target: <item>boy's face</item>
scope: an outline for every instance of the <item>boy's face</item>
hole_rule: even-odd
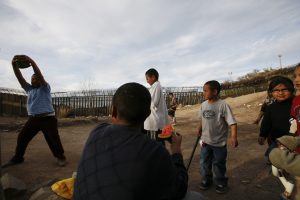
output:
[[[286,100],[291,97],[292,94],[291,93],[288,89],[284,84],[278,84],[277,86],[273,88],[272,93],[273,98],[277,100],[276,101],[280,102]]]
[[[203,94],[205,99],[208,100],[214,99],[217,95],[217,90],[211,90],[210,86],[208,85],[204,85],[203,90]]]
[[[152,76],[146,75],[146,80],[149,85],[154,85],[152,84],[156,82],[156,80],[155,76]]]
[[[31,85],[34,87],[39,87],[41,83],[40,84],[40,80],[38,76],[34,74],[33,74],[31,78]]]
[[[300,67],[297,67],[294,72],[294,85],[297,90],[300,90]]]

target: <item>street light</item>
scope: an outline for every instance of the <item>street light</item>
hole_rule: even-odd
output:
[[[280,53],[278,56],[279,58],[280,68],[282,68],[282,63],[281,59],[282,55]]]

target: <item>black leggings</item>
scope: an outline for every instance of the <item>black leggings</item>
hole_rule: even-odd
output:
[[[58,133],[57,122],[57,118],[54,116],[47,116],[45,117],[30,117],[22,129],[18,136],[16,149],[15,156],[16,159],[23,159],[26,149],[29,143],[33,138],[39,131],[42,131],[49,147],[53,155],[58,158],[65,158],[64,155],[64,150]]]

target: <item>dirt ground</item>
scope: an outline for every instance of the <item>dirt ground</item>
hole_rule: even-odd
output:
[[[243,96],[235,98],[227,98],[226,100],[231,106],[238,122],[238,136],[239,146],[236,148],[228,147],[227,175],[229,178],[229,189],[228,193],[221,195],[216,193],[213,187],[206,191],[201,191],[198,186],[201,178],[199,171],[199,155],[200,149],[198,146],[189,171],[189,190],[198,191],[209,199],[251,200],[270,199],[277,199],[283,189],[278,180],[270,174],[270,166],[267,165],[263,155],[266,147],[257,144],[257,140],[259,129],[253,122],[259,111],[261,105],[267,94],[263,92]],[[66,167],[57,167],[54,158],[51,153],[42,134],[38,134],[29,145],[25,155],[25,161],[23,164],[10,167],[2,170],[2,174],[8,173],[24,181],[27,185],[30,193],[36,186],[49,180],[69,178],[76,169],[84,145],[89,133],[97,124],[108,119],[101,119],[97,121],[92,119],[59,119],[59,130],[68,163]],[[177,110],[177,120],[176,131],[180,132],[183,136],[182,151],[186,163],[189,158],[196,139],[196,129],[198,122],[197,117],[200,105],[186,106]],[[1,153],[2,163],[8,161],[13,154],[16,143],[17,134],[18,130],[13,130],[17,127],[20,128],[25,119],[21,118],[4,118],[0,118],[1,140]],[[28,199],[27,193],[22,199]]]

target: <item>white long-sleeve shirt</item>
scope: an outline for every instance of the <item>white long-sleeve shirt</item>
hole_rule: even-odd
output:
[[[166,103],[163,94],[162,88],[159,81],[155,81],[149,89],[149,91],[151,95],[151,113],[145,121],[144,124],[144,129],[150,131],[156,131],[159,129],[161,130],[163,127],[169,123],[168,119],[168,115]]]

